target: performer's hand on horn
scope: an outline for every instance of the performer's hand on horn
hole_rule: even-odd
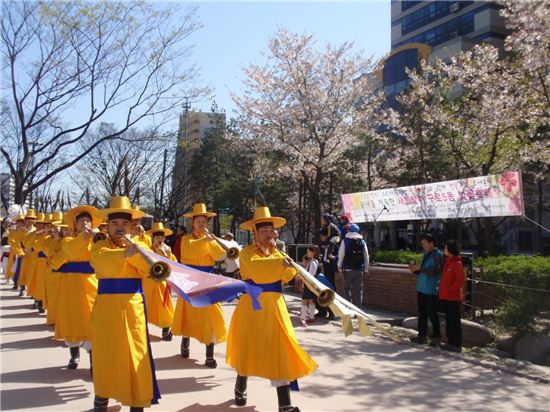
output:
[[[129,258],[137,253],[138,253],[138,249],[137,245],[133,244],[128,244],[125,249],[124,253],[125,257]]]
[[[89,223],[85,223],[85,225],[83,231],[83,236],[86,238],[90,238],[94,236],[95,234]]]

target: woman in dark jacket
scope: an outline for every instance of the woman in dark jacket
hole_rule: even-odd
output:
[[[446,317],[446,334],[448,343],[442,346],[443,349],[455,352],[460,352],[462,347],[462,340],[461,319],[460,310],[462,301],[463,287],[465,280],[464,270],[460,254],[460,243],[455,240],[449,240],[446,245],[444,252],[446,256],[442,272],[442,276],[439,286],[439,300],[445,309]]]

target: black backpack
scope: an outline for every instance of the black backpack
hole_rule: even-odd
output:
[[[361,268],[364,263],[364,258],[363,254],[364,246],[363,239],[348,239],[343,240],[346,247],[345,252],[344,262],[347,267],[351,269],[357,270]]]

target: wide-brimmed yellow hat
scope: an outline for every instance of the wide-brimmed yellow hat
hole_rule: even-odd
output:
[[[207,211],[205,203],[197,203],[193,205],[193,207],[192,211],[184,214],[183,216],[187,218],[192,218],[197,216],[201,216],[212,217],[217,215],[216,213]]]
[[[36,214],[36,218],[35,223],[45,223],[45,217],[46,217],[45,213],[41,213],[41,212]]]
[[[24,221],[25,219],[25,215],[21,214],[19,214],[15,220],[18,221]]]
[[[53,213],[45,213],[44,223],[52,223],[53,217]]]
[[[169,229],[165,228],[162,222],[154,222],[152,227],[150,230],[146,231],[147,234],[151,236],[155,233],[159,232],[163,232],[165,236],[169,236],[173,234],[173,231]]]
[[[27,212],[26,216],[25,214],[25,219],[37,219],[36,213],[34,209],[28,209]]]
[[[134,209],[131,204],[129,198],[126,196],[113,196],[111,199],[110,207],[99,211],[97,216],[101,219],[108,219],[109,214],[118,213],[125,213],[130,214],[132,219],[137,219],[143,217],[145,213],[139,209]]]
[[[55,224],[59,224],[63,222],[63,212],[59,211],[54,211],[54,212],[52,216],[51,223],[55,225]]]
[[[65,215],[61,221],[58,221],[54,222],[54,226],[61,228],[68,228],[70,227],[67,220],[67,214],[65,214]]]
[[[268,207],[259,207],[255,209],[253,219],[243,222],[240,226],[241,229],[250,231],[254,231],[255,225],[259,223],[270,222],[273,224],[274,228],[278,228],[284,226],[286,223],[286,219],[281,217],[276,217],[272,216]]]
[[[96,228],[102,220],[98,215],[99,210],[93,206],[85,205],[81,205],[83,206],[78,206],[69,210],[65,215],[65,221],[70,227],[75,228],[76,224],[76,217],[82,213],[88,213],[92,218],[92,228]]]

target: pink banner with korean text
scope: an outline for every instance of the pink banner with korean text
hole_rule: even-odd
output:
[[[352,222],[392,221],[405,220],[438,219],[483,217],[498,216],[524,216],[524,206],[522,189],[521,172],[513,171],[500,174],[449,181],[402,187],[365,192],[342,194],[344,213],[348,215]]]

